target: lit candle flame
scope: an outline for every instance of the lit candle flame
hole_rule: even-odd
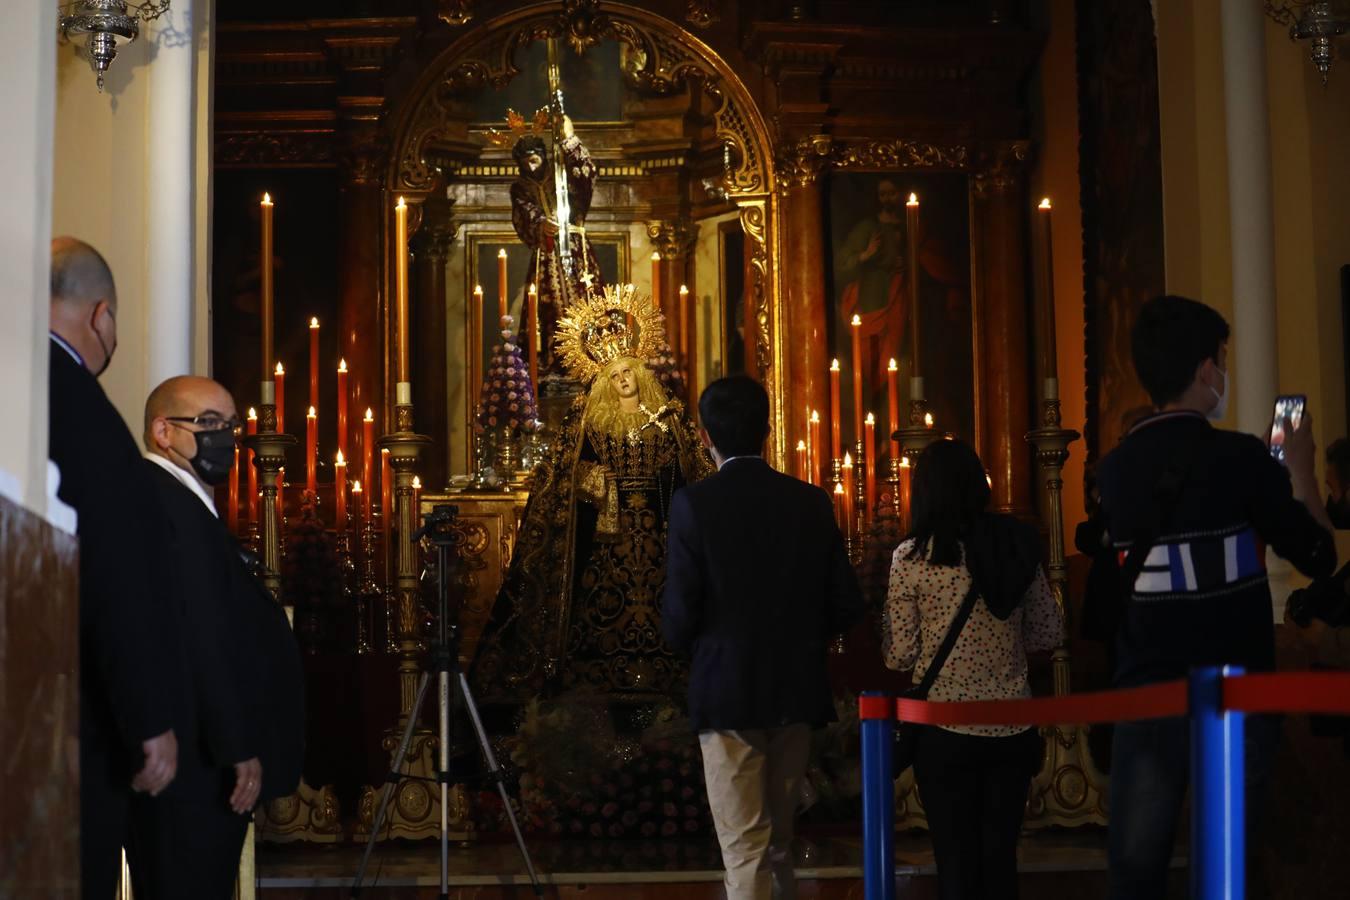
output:
[[[799,440],[797,444],[797,450],[803,452],[807,449],[805,440]]]
[[[933,417],[931,413],[925,413],[924,422],[926,427],[932,427],[934,423]]]
[[[1044,197],[1040,202],[1038,207],[1039,209],[1048,210],[1052,209],[1051,201],[1049,197]]]
[[[810,417],[810,422],[814,424],[819,423],[820,419],[819,411],[813,410]]]
[[[907,456],[903,456],[900,461],[900,466],[903,468],[909,468],[911,465],[909,458]]]
[[[875,426],[875,418],[873,413],[869,412],[865,418],[865,425]]]
[[[537,286],[533,283],[528,286],[528,294],[533,295],[537,294]]]
[[[845,492],[842,483],[835,483],[834,493],[837,495],[843,495]]]
[[[893,372],[898,371],[898,364],[896,358],[890,358],[888,364],[888,371]]]
[[[309,406],[307,414],[307,418],[316,418],[316,408],[313,406]]]
[[[852,317],[851,324],[854,327],[860,327],[862,323],[860,315],[856,314]]]
[[[363,421],[373,422],[373,411],[371,408],[367,408]]]
[[[319,328],[319,322],[317,317],[311,317],[309,328],[314,329]]]
[[[835,372],[840,372],[840,361],[836,358],[831,361],[830,371]]]
[[[265,192],[262,201],[263,205],[272,205],[272,201],[269,193]]]
[[[415,490],[420,490],[422,486],[421,482],[419,477],[415,475],[412,482],[412,488]]]
[[[341,450],[338,450],[336,454],[335,461],[335,466],[345,466],[346,464],[345,458]]]
[[[340,359],[338,368],[338,372],[344,373],[348,372],[348,368],[345,359]]]
[[[275,375],[284,375],[285,371],[282,362],[277,362],[275,369]]]
[[[500,248],[498,254],[498,258],[507,258],[507,253],[505,248]]]
[[[405,201],[403,196],[399,196],[396,205],[396,209],[401,209],[406,206]]]
[[[651,261],[658,261],[662,259],[661,254],[657,251],[653,251],[651,255]]]
[[[906,205],[909,206],[913,206],[917,207],[919,205],[919,201],[916,193],[911,192],[908,197]]]
[[[844,452],[844,468],[849,469],[853,468],[853,455],[846,450]]]
[[[361,482],[358,480],[353,482],[351,489],[351,493],[355,494],[362,492]]]
[[[480,300],[483,292],[481,285],[475,285],[473,293],[477,297],[478,297]]]
[[[255,408],[249,407],[247,414],[247,419],[252,420],[257,420],[257,413]]]
[[[688,289],[686,285],[682,284],[679,289],[679,294],[683,297],[688,294]]]

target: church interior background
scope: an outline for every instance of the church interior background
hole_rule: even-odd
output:
[[[5,339],[13,388],[0,414],[38,423],[47,362],[24,343],[45,331],[46,234],[74,233],[105,251],[120,282],[122,352],[103,382],[135,432],[147,390],[171,373],[210,373],[234,394],[256,437],[217,499],[239,537],[262,554],[306,656],[308,753],[301,790],[260,810],[241,876],[241,896],[299,897],[351,878],[436,623],[431,548],[412,539],[424,515],[448,503],[458,512],[446,535],[457,560],[449,616],[532,845],[565,896],[716,896],[718,864],[694,737],[682,718],[679,665],[644,642],[642,614],[659,598],[660,556],[616,555],[590,536],[604,523],[572,524],[589,458],[607,459],[602,434],[568,417],[593,408],[553,341],[572,302],[599,288],[634,297],[626,323],[652,329],[648,365],[671,410],[618,498],[620,527],[659,537],[670,489],[696,476],[696,394],[716,377],[743,371],[764,381],[772,401],[771,463],[829,490],[871,604],[880,605],[889,556],[908,522],[908,457],[947,433],[973,442],[987,467],[996,507],[1042,526],[1052,583],[1071,625],[1066,645],[1032,666],[1037,694],[1105,687],[1105,654],[1073,630],[1086,566],[1071,545],[1092,468],[1147,403],[1129,368],[1128,327],[1140,302],[1163,291],[1200,297],[1236,321],[1233,428],[1260,429],[1276,387],[1307,393],[1322,447],[1347,431],[1346,317],[1350,265],[1350,71],[1333,66],[1328,85],[1262,3],[1035,0],[547,0],[174,0],[170,12],[121,49],[101,92],[75,49],[55,45],[54,6],[24,11],[35,49],[0,68],[28,90],[34,145],[4,163],[38,179],[4,216],[8,233],[38,235],[5,247],[15,297],[34,297]],[[802,832],[811,897],[855,896],[859,883],[857,691],[902,689],[908,681],[882,668],[874,615],[831,650],[840,721],[815,739]],[[1110,744],[1103,729],[1057,726],[1028,803],[1025,893],[1102,892]],[[55,612],[33,613],[34,583],[72,608],[74,587],[55,575],[74,540],[46,523],[45,453],[26,437],[5,438],[5,481],[6,570],[32,547],[45,571],[0,602],[47,649],[0,657],[2,678],[31,669],[52,696],[74,696],[58,675],[73,654]],[[1346,790],[1345,767],[1299,723],[1281,754],[1281,797],[1268,828],[1279,896],[1313,896],[1344,867],[1325,852],[1348,832],[1315,798]],[[458,727],[449,813],[463,884],[524,884],[495,791],[481,779],[472,732]],[[380,885],[430,884],[441,808],[433,783],[401,781],[376,853],[387,858]],[[573,203],[568,257],[521,212],[526,171],[512,148],[530,133],[553,155],[579,144],[594,170],[561,159],[572,194],[539,193],[539,204]],[[908,775],[896,784],[906,896],[934,896],[921,805]],[[572,633],[531,645],[504,620],[499,593],[572,614]],[[414,728],[408,771],[435,780],[434,706]],[[71,829],[56,826],[16,872],[58,869]],[[625,585],[628,612],[575,625],[608,582]],[[533,650],[564,674],[503,680]],[[1229,126],[1264,115],[1269,145],[1256,151]],[[564,104],[575,139],[535,110]],[[72,785],[54,771],[47,796],[75,802]],[[3,800],[2,844],[24,802]],[[73,698],[49,728],[73,728]],[[1230,175],[1262,173],[1265,194]],[[560,511],[567,527],[528,527]]]

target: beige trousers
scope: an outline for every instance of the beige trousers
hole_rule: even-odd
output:
[[[803,723],[770,729],[735,731],[702,731],[699,735],[709,802],[723,856],[727,900],[794,900],[797,896],[793,874],[791,848],[794,816],[806,768],[810,744],[810,728]]]

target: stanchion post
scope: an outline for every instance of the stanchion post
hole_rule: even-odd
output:
[[[1195,900],[1243,900],[1245,893],[1245,800],[1243,736],[1244,713],[1224,710],[1223,689],[1225,677],[1243,674],[1241,667],[1207,667],[1194,670],[1189,677],[1189,706],[1191,737],[1191,777],[1193,797],[1191,848],[1191,897]]]
[[[879,692],[863,692],[860,710],[863,788],[864,880],[866,900],[895,900],[894,842],[894,785],[891,773],[892,764],[894,700]]]

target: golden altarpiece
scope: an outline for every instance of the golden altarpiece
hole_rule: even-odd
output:
[[[502,304],[516,325],[527,318],[530,253],[513,227],[511,188],[520,173],[510,147],[491,140],[512,107],[528,116],[550,102],[547,43],[555,40],[566,109],[597,170],[584,229],[604,283],[632,286],[664,314],[666,382],[685,403],[718,375],[746,371],[764,382],[772,400],[771,462],[833,491],[860,566],[899,540],[908,476],[901,459],[947,431],[974,441],[989,469],[996,507],[1045,523],[1051,578],[1062,601],[1066,583],[1059,495],[1061,466],[1076,435],[1059,427],[1047,263],[1027,180],[1035,149],[1027,139],[1021,87],[1040,50],[1036,34],[998,21],[1006,3],[971,3],[972,16],[938,31],[805,15],[801,4],[748,3],[723,16],[721,4],[679,0],[638,5],[596,0],[537,3],[440,1],[437,18],[328,19],[275,26],[224,24],[218,39],[216,178],[276,186],[276,259],[285,257],[283,219],[304,220],[307,211],[286,207],[286,179],[317,171],[336,181],[332,252],[320,263],[334,278],[335,355],[362,378],[349,386],[352,409],[370,409],[377,440],[367,452],[359,414],[350,416],[337,443],[388,461],[384,476],[367,475],[364,507],[339,475],[320,479],[308,514],[280,468],[301,463],[264,388],[254,449],[262,501],[240,530],[257,543],[299,625],[321,633],[322,610],[303,611],[281,575],[303,543],[295,524],[307,520],[333,544],[345,579],[340,591],[358,615],[339,666],[384,668],[375,683],[389,695],[384,717],[351,715],[334,741],[388,750],[412,703],[424,636],[422,553],[410,538],[422,513],[441,503],[455,504],[462,664],[471,666],[516,545],[540,444],[490,445],[477,404],[496,329],[482,326],[482,308]],[[1104,823],[1103,780],[1088,757],[1083,727],[1052,728],[1044,769],[1033,784],[1029,826]],[[268,807],[258,821],[262,840],[340,841],[368,834],[377,777],[351,798],[316,784]],[[440,814],[431,782],[401,782],[387,837],[435,836]],[[870,647],[847,636],[838,651],[841,697],[864,687]],[[431,727],[414,736],[410,774],[435,777]],[[450,820],[465,838],[476,828],[473,792],[458,786]],[[897,782],[899,828],[923,823],[910,776]],[[1068,651],[1054,658],[1054,690],[1069,690]],[[541,386],[540,418],[554,428],[562,413]],[[870,281],[858,272],[886,257],[890,269]],[[257,380],[240,378],[239,397],[258,397]],[[280,294],[275,313],[281,335],[289,314]],[[305,420],[293,401],[290,422]]]

